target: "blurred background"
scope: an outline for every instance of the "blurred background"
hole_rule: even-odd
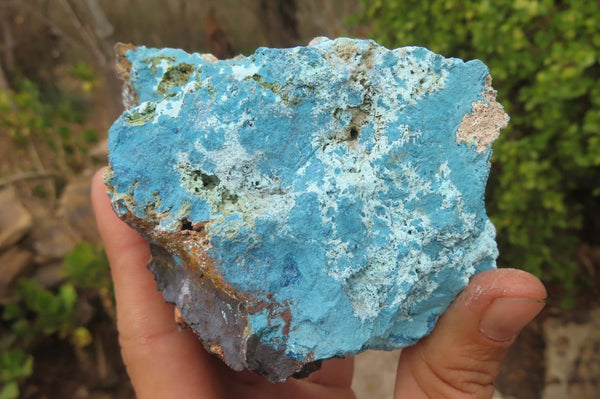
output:
[[[258,46],[285,47],[307,44],[314,36],[372,38],[390,48],[411,45],[425,46],[445,56],[483,60],[490,68],[499,99],[513,119],[494,146],[494,161],[486,199],[489,215],[497,227],[500,252],[499,266],[523,268],[542,278],[550,293],[548,306],[537,320],[523,332],[507,358],[498,381],[498,398],[529,399],[600,398],[600,2],[592,0],[173,0],[0,0],[0,398],[130,398],[134,397],[121,361],[115,331],[114,301],[107,263],[95,226],[88,197],[90,174],[106,163],[106,131],[122,110],[121,85],[115,76],[113,45],[118,42],[212,53],[221,58],[252,53]],[[359,398],[391,398],[397,353],[368,352],[358,357],[355,387]]]

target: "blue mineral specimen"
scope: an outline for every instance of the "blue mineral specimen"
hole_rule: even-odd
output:
[[[277,382],[314,371],[322,359],[351,356],[367,349],[391,350],[413,344],[431,331],[437,320],[474,273],[494,268],[497,255],[494,229],[484,210],[484,190],[490,167],[491,143],[509,120],[495,98],[487,68],[482,62],[446,59],[423,48],[411,47],[389,50],[369,40],[315,38],[308,46],[284,49],[259,48],[252,56],[219,61],[211,55],[189,54],[181,50],[121,47],[121,72],[127,81],[126,102],[132,106],[111,126],[109,142],[110,166],[105,177],[116,213],[150,240],[153,258],[149,265],[167,302],[175,303],[185,323],[194,330],[207,348],[236,370],[249,368]]]

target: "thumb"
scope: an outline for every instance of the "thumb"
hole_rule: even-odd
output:
[[[403,350],[399,363],[395,392],[395,399],[445,398],[452,399],[474,398],[491,399],[494,392],[494,382],[502,359],[522,328],[532,320],[544,307],[546,295],[545,288],[536,277],[523,271],[512,269],[500,269],[483,272],[473,277],[468,286],[458,297],[438,322],[432,334],[412,347]]]

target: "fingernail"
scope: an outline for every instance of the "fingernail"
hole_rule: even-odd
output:
[[[498,341],[507,341],[516,337],[519,333],[542,309],[545,305],[545,301],[528,298],[496,298],[488,307],[484,314],[480,323],[480,331],[490,339]]]

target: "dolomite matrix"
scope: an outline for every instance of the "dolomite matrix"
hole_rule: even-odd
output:
[[[389,50],[367,40],[317,38],[306,47],[283,49],[260,48],[252,56],[220,61],[208,54],[189,54],[181,50],[120,46],[120,75],[126,80],[125,101],[128,109],[112,126],[109,139],[110,165],[105,177],[115,212],[150,241],[153,257],[149,264],[166,301],[175,304],[185,324],[194,330],[205,346],[235,370],[248,368],[276,382],[309,374],[324,359],[349,356],[367,349],[389,350],[410,345],[431,331],[438,318],[475,273],[495,267],[497,252],[494,229],[485,212],[484,197],[492,143],[509,119],[495,99],[488,70],[482,62],[446,59],[423,48],[411,47]]]

